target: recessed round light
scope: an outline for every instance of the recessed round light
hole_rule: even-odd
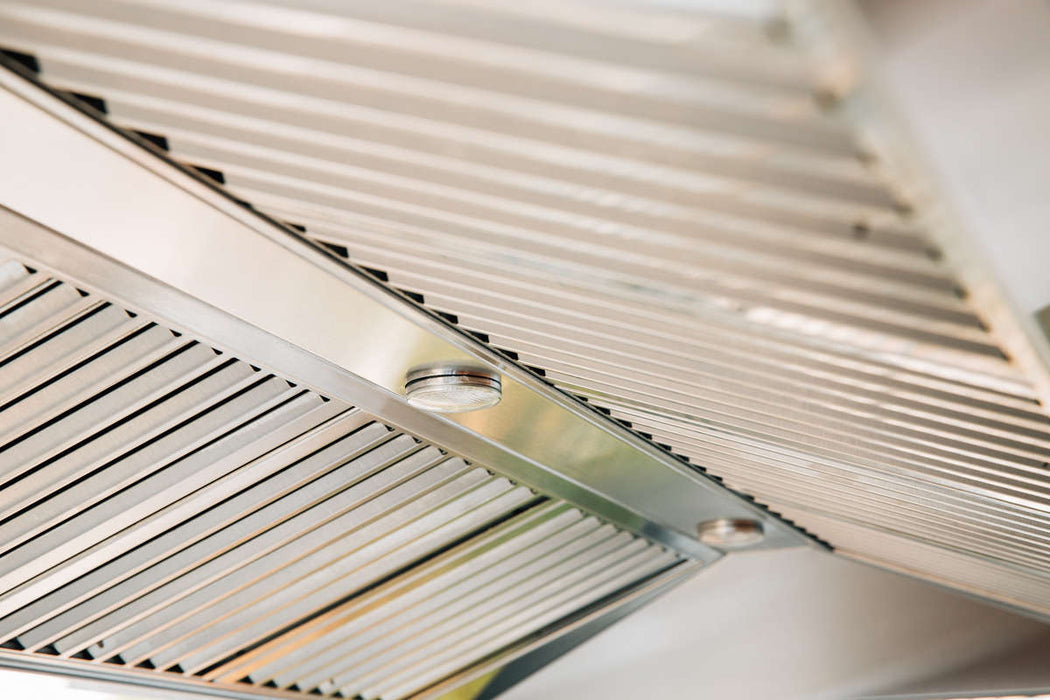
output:
[[[421,367],[411,370],[406,377],[406,398],[411,405],[424,410],[441,413],[460,413],[492,407],[501,401],[501,383],[498,375],[484,367],[469,365],[442,364]]]
[[[698,535],[701,542],[715,548],[724,549],[734,549],[747,547],[759,543],[764,537],[764,531],[761,523],[755,520],[722,518],[706,521],[700,524],[698,528]]]

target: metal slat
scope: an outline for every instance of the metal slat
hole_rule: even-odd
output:
[[[6,403],[16,398],[20,392],[31,391],[119,341],[136,333],[146,325],[145,321],[131,319],[126,312],[111,306],[106,306],[73,326],[49,338],[31,351],[12,358],[0,367],[0,403]],[[162,329],[153,328],[146,331],[152,341],[167,332]],[[79,381],[79,376],[70,379],[70,384]],[[132,365],[129,374],[140,367]],[[138,338],[134,345],[147,341]],[[6,435],[0,439],[6,441],[11,438]],[[69,398],[70,405],[77,399]],[[150,359],[159,359],[151,354]]]
[[[40,340],[64,325],[73,322],[98,302],[81,295],[72,287],[60,283],[46,286],[30,294],[27,299],[15,301],[7,307],[0,310],[0,358],[6,358]]]
[[[320,404],[319,397],[301,394],[239,430],[184,459],[159,474],[156,479],[143,481],[57,528],[53,529],[14,552],[0,563],[11,570],[17,560],[22,565],[2,580],[23,579],[28,571],[42,572],[0,595],[0,614],[6,615],[30,602],[46,591],[67,583],[120,553],[130,549],[237,492],[270,469],[282,468],[280,448],[333,414],[330,406]],[[91,530],[83,530],[85,523],[91,523]],[[47,567],[61,562],[61,566]]]
[[[81,635],[91,635],[82,627],[116,608],[129,606],[132,599],[175,577],[308,507],[338,488],[352,482],[347,472],[356,473],[362,468],[357,459],[361,451],[368,451],[369,469],[382,468],[391,453],[398,455],[416,445],[407,435],[392,439],[388,431],[372,423],[360,412],[352,411],[336,417],[304,436],[297,449],[307,453],[336,435],[352,431],[329,445],[144,545],[60,589],[1,621],[8,635],[17,636],[23,647],[35,649],[53,642],[60,653],[67,649],[60,639],[76,630]],[[34,617],[41,622],[28,631],[18,625],[30,626]]]
[[[476,526],[497,515],[488,503],[512,486],[508,483],[495,482],[471,484],[463,477],[447,486],[439,488],[398,512],[380,518],[333,542],[309,557],[298,560],[296,569],[285,568],[267,577],[260,585],[242,592],[239,599],[217,607],[217,620],[209,614],[207,626],[202,629],[201,620],[195,620],[161,638],[162,652],[152,652],[153,642],[148,657],[162,667],[192,651],[191,659],[184,662],[195,672],[208,660],[199,653],[200,645],[192,643],[193,637],[182,639],[178,632],[190,632],[205,644],[228,643],[222,632],[238,626],[238,616],[222,619],[237,612],[254,622],[260,611],[246,606],[246,601],[260,603],[265,611],[315,591],[321,596],[321,603],[309,607],[314,610],[344,595],[381,577],[385,562],[368,569],[369,556],[387,555],[386,547],[392,548],[395,561],[390,568],[407,564],[412,558],[403,561],[397,558],[406,554],[396,550],[411,542],[410,555],[440,539],[451,528],[438,526],[443,523],[448,511],[458,514],[480,506]],[[417,510],[448,498],[447,494],[455,493],[454,501],[431,513],[417,514]],[[520,504],[529,494],[520,491],[509,504],[497,498],[499,507],[508,509]],[[332,583],[339,584],[335,591],[324,587]],[[352,513],[354,521],[361,516]],[[278,611],[288,615],[288,609]],[[293,580],[298,585],[288,586]],[[258,595],[257,590],[267,591]]]
[[[854,152],[851,135],[833,122],[821,120],[813,123],[795,119],[759,120],[740,113],[725,119],[716,109],[664,111],[664,116],[686,112],[693,129],[688,131],[676,125],[575,107],[564,103],[514,96],[502,91],[476,88],[460,82],[454,84],[347,64],[300,57],[294,67],[282,62],[282,53],[207,38],[154,30],[142,24],[126,25],[39,7],[20,7],[13,2],[2,9],[6,24],[13,24],[18,36],[30,41],[68,30],[53,39],[59,44],[104,54],[118,47],[140,62],[188,69],[310,96],[352,98],[356,103],[401,114],[429,114],[429,118],[571,144],[578,139],[599,151],[608,149],[609,140],[645,143],[651,152],[659,149],[660,141],[675,140],[689,142],[693,132],[709,129],[713,133],[789,148],[814,150],[818,153],[847,157]],[[36,29],[27,21],[37,19],[47,24]]]
[[[166,435],[155,443],[142,445],[156,436],[244,388],[253,380],[250,368],[233,365],[204,378],[155,408],[123,421],[116,427],[87,441],[81,446],[65,449],[64,453],[4,489],[0,504],[0,514],[9,515],[35,499],[42,499],[104,465],[104,470],[92,477],[97,499],[120,489],[144,469],[158,467],[166,459],[177,458],[221,433],[245,408],[254,412],[266,406],[255,403],[256,396],[241,397],[211,412],[208,417],[214,424],[195,423]],[[45,527],[49,523],[40,518],[45,510],[57,508],[60,514],[66,507],[49,503],[34,511],[35,528]],[[54,497],[59,502],[90,504],[67,492]],[[106,462],[133,451],[131,456],[115,464]],[[63,426],[61,421],[36,435],[46,434]],[[11,530],[13,541],[19,538],[19,528],[16,524]],[[101,408],[89,404],[84,410],[97,414]],[[164,377],[165,372],[153,371],[148,375]]]
[[[579,609],[589,602],[671,564],[675,558],[673,554],[649,549],[624,559],[607,562],[608,568],[589,580],[572,585],[574,576],[557,584],[558,594],[547,598],[537,609],[532,606],[509,617],[475,621],[460,632],[467,638],[458,640],[454,634],[447,641],[453,644],[445,648],[446,640],[439,640],[384,670],[385,678],[381,681],[373,676],[366,682],[382,684],[377,688],[366,686],[364,693],[367,697],[398,696],[403,693],[423,687],[431,680],[436,680],[449,672],[443,668],[427,668],[427,664],[447,663],[451,669],[461,665],[455,656],[465,652],[472,656],[478,652],[484,653],[497,650],[504,640],[509,641],[523,630],[533,630],[573,609]],[[525,599],[532,603],[539,602],[541,592],[550,595],[550,590],[541,589]],[[401,688],[391,691],[382,690],[396,683],[406,684],[409,688]],[[477,637],[468,636],[484,628],[490,624],[490,631]],[[509,630],[514,631],[499,637],[495,634]],[[413,675],[422,672],[422,679]]]
[[[630,540],[628,536],[596,522],[583,521],[531,548],[521,555],[486,569],[483,576],[476,576],[448,589],[436,592],[421,603],[401,612],[385,609],[362,630],[359,622],[348,629],[340,629],[334,639],[323,641],[336,645],[328,655],[315,660],[323,662],[310,668],[294,672],[287,671],[274,680],[282,687],[294,685],[304,688],[333,684],[334,680],[326,683],[325,678],[335,678],[347,671],[417,639],[431,626],[442,622],[451,624],[475,619],[485,611],[485,604],[526,581],[535,586],[557,575],[556,565],[570,559],[580,566],[584,566],[595,553],[607,551]]]
[[[27,292],[43,282],[37,274],[32,272],[17,260],[5,260],[0,263],[0,308],[4,308],[10,305],[11,301],[20,297]]]
[[[472,531],[478,530],[488,522],[506,514],[535,498],[534,494],[526,487],[518,487],[515,491],[501,494],[474,508],[452,522],[419,536],[410,531],[398,533],[396,542],[402,542],[411,537],[412,541],[401,546],[392,554],[365,565],[348,560],[342,561],[332,568],[336,571],[354,566],[353,573],[309,593],[302,593],[295,603],[282,610],[276,618],[269,618],[267,624],[275,627],[275,622],[289,623],[307,613],[348,595],[353,591],[400,569],[421,558],[428,552],[439,548]],[[257,622],[222,639],[220,643],[181,657],[180,665],[192,672],[197,672],[223,659],[234,650],[263,638],[264,631]],[[199,633],[210,641],[209,630]],[[324,570],[324,577],[331,576],[335,572]],[[217,632],[221,633],[223,626],[219,624]]]
[[[38,645],[48,640],[62,653],[72,653],[92,645],[117,630],[169,605],[177,599],[177,591],[190,591],[230,574],[248,561],[248,550],[266,551],[268,541],[279,541],[281,534],[318,516],[316,505],[341,489],[352,485],[393,460],[404,458],[404,452],[415,449],[415,443],[407,438],[390,442],[387,449],[368,449],[391,436],[383,427],[374,425],[366,427],[343,440],[314,454],[290,468],[293,474],[325,464],[329,469],[331,460],[352,459],[325,475],[246,517],[234,519],[227,527],[151,567],[74,610],[61,621],[49,623],[25,638],[24,643]],[[54,639],[55,627],[75,621],[80,624],[94,620],[92,624],[82,626]],[[426,464],[434,460],[434,455],[420,455],[412,461]],[[219,508],[230,510],[245,499],[221,503]],[[240,515],[236,510],[226,517]],[[103,617],[102,608],[110,608]],[[355,453],[368,450],[358,457]]]
[[[749,19],[710,15],[693,7],[476,5],[258,0],[234,5],[172,0],[13,0],[0,6],[0,43],[37,54],[50,84],[105,97],[113,124],[164,135],[174,159],[222,171],[230,193],[368,267],[546,377],[815,532],[847,555],[922,574],[1044,613],[1048,604],[1037,583],[1050,574],[1048,525],[1050,421],[1037,397],[1045,392],[1004,351],[1002,331],[929,244],[925,218],[910,216],[902,196],[916,187],[894,180],[849,110],[813,98],[837,83],[827,57],[810,47],[812,30],[771,32],[778,7]],[[242,497],[218,481],[131,526],[158,547],[99,542],[0,595],[0,625],[33,648],[168,667],[223,683],[390,698],[412,694],[601,598],[675,563],[673,555],[557,503],[536,506],[431,558],[448,541],[414,528],[430,522],[454,540],[475,522],[451,504],[472,504],[493,519],[532,502],[524,489],[474,471],[478,482],[426,481],[447,463],[395,435],[357,458],[379,460],[366,477],[317,500],[352,461],[304,481],[337,448],[290,436],[319,450],[282,494],[237,519],[221,510]],[[9,364],[0,395],[27,407],[6,435],[25,438],[0,454],[46,444],[37,429],[61,413],[51,452],[26,461],[20,503],[38,481],[46,486],[12,531],[31,548],[44,527],[74,522],[139,480],[172,468],[120,460],[97,472],[96,491],[78,506],[60,487],[103,466],[97,461],[61,469],[96,440],[100,454],[124,450],[72,422],[107,353],[64,378],[59,373],[141,329],[63,282],[14,263],[0,269],[0,322]],[[250,490],[296,467],[275,456],[269,466],[237,477]],[[42,361],[31,386],[18,384],[16,365],[30,368],[45,348],[62,362]],[[595,562],[616,560],[625,568],[579,575]],[[84,336],[84,351],[60,347],[75,332]],[[409,457],[378,456],[403,444]],[[186,533],[184,548],[165,531]]]
[[[259,684],[273,680],[280,688],[294,684],[310,688],[322,681],[324,667],[339,657],[347,639],[361,642],[363,633],[373,629],[376,621],[422,604],[433,606],[440,604],[435,591],[447,591],[450,586],[476,584],[501,573],[496,563],[506,562],[523,549],[542,541],[542,546],[557,546],[585,516],[564,504],[548,503],[537,507],[469,541],[412,572],[317,617],[289,633],[209,673],[207,677],[234,681],[246,675]]]

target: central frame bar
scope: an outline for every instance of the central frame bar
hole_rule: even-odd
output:
[[[0,112],[6,116],[0,135],[0,205],[0,242],[14,256],[178,328],[187,329],[216,346],[326,395],[344,399],[399,427],[542,491],[557,496],[695,559],[710,563],[722,554],[696,540],[697,524],[719,517],[761,520],[766,536],[761,548],[803,545],[812,541],[794,528],[562,392],[359,271],[70,104],[38,84],[7,71],[0,71]],[[409,407],[403,395],[406,373],[422,364],[479,361],[501,374],[504,398],[497,406],[467,414],[438,416]]]

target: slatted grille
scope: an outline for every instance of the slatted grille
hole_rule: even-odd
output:
[[[114,123],[162,137],[177,159],[220,172],[231,193],[384,275],[389,282],[636,430],[856,554],[895,564],[910,546],[980,559],[1004,575],[972,582],[960,571],[912,561],[913,570],[1050,614],[1043,596],[1011,593],[1001,581],[1049,576],[1047,458],[1050,424],[1027,381],[1001,350],[881,172],[878,158],[822,98],[815,68],[775,10],[731,18],[694,9],[570,4],[339,3],[210,3],[167,0],[37,1],[0,3],[0,43],[37,56],[45,79],[61,89],[102,96]],[[234,392],[253,381],[214,356],[91,303],[63,286],[44,297],[65,313],[85,314],[84,334],[137,334],[126,342],[143,364],[178,349],[164,370]],[[65,458],[46,488],[61,488],[95,463]],[[153,374],[123,384],[120,393],[150,402]],[[278,402],[290,390],[270,381],[251,388]],[[25,441],[24,453],[42,461],[55,446]],[[40,406],[76,400],[72,381]],[[882,536],[902,544],[900,553],[870,544]],[[202,651],[189,664],[198,669],[215,658]],[[174,663],[192,640],[161,657]],[[871,536],[835,536],[852,528]]]
[[[434,681],[471,658],[496,650],[525,631],[530,632],[642,576],[670,565],[673,555],[648,548],[644,543],[565,506],[553,504],[534,509],[420,567],[413,575],[396,580],[333,610],[211,674],[232,679],[247,674],[252,680],[281,686],[316,687],[351,697],[375,698],[405,695],[406,689]],[[472,608],[479,616],[466,624],[457,611]]]
[[[624,588],[679,563],[678,556],[384,425],[359,410],[292,384],[10,259],[0,265],[0,383],[4,404],[0,417],[0,637],[7,647],[95,663],[111,663],[207,677],[221,683],[265,683],[272,678],[223,671],[256,655],[266,640],[302,637],[323,622],[334,635],[324,645],[340,688],[313,674],[288,676],[292,656],[281,668],[282,687],[334,696],[345,686],[368,688],[372,698],[406,697]],[[368,606],[373,616],[396,616],[404,607],[387,608],[378,591],[413,591],[430,576],[429,618],[412,618],[413,627],[366,646],[330,621],[335,614]],[[434,641],[435,630],[449,630],[458,643],[421,659],[418,651]],[[390,666],[340,663],[339,657],[355,654],[389,655]]]
[[[677,6],[534,4],[209,2],[166,0],[0,1],[0,43],[38,56],[45,79],[59,88],[103,96],[114,123],[164,137],[175,158],[221,172],[230,192],[383,275],[389,282],[614,417],[851,553],[1050,615],[1042,589],[1050,572],[1047,460],[1050,424],[1029,383],[1004,354],[879,168],[879,158],[822,97],[817,71],[776,11],[735,18]],[[131,333],[135,321],[89,309],[90,301],[59,290],[46,297],[104,333]],[[231,374],[193,364],[189,348],[181,362],[218,383]],[[152,347],[141,330],[143,363]],[[980,576],[957,562],[979,562]]]

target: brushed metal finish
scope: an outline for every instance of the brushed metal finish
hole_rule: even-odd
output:
[[[719,554],[695,540],[695,522],[716,517],[758,518],[769,521],[767,547],[798,546],[807,541],[796,531],[638,437],[622,429],[465,336],[262,219],[15,76],[4,75],[5,84],[19,95],[5,91],[5,114],[24,123],[58,157],[57,143],[68,140],[61,171],[74,182],[90,181],[88,171],[103,168],[113,176],[95,183],[100,189],[57,212],[26,178],[13,175],[6,198],[19,212],[55,226],[95,252],[91,254],[40,229],[15,223],[0,230],[0,241],[40,267],[75,275],[79,284],[121,297],[121,302],[202,334],[212,343],[294,376],[297,381],[362,407],[479,461],[498,462],[504,472],[539,489],[562,496],[621,525],[708,562]],[[503,398],[496,407],[434,421],[400,404],[406,374],[417,366],[441,362],[480,362],[500,373]],[[43,166],[29,141],[17,139],[3,145],[30,168]],[[138,191],[139,213],[122,196],[125,186]],[[134,232],[138,225],[153,232],[148,246],[142,246]],[[98,206],[106,196],[120,199],[120,208]],[[269,340],[251,340],[245,333],[245,324]],[[69,216],[76,205],[90,208],[92,215]],[[142,279],[145,274],[167,284],[162,290]],[[353,319],[353,323],[332,325],[331,318]],[[80,163],[85,170],[74,173],[69,164]],[[97,253],[118,260],[116,268]],[[210,304],[226,314],[204,310]]]
[[[94,664],[65,658],[0,649],[0,667],[119,683],[127,685],[171,691],[189,691],[205,697],[218,697],[245,700],[261,697],[292,699],[303,697],[300,692],[243,684],[230,685],[176,674],[160,674],[145,669],[116,666],[109,664]],[[617,594],[608,605],[585,610],[543,635],[534,635],[491,656],[485,663],[474,665],[448,677],[413,697],[439,697],[448,691],[509,662],[545,643],[589,623],[603,621],[610,605],[622,613],[632,611],[696,573],[701,564],[697,562],[683,562]]]
[[[827,8],[809,2],[789,16],[726,17],[693,8],[563,3],[551,6],[261,0],[218,4],[196,0],[0,1],[0,44],[37,54],[49,85],[104,96],[112,125],[165,135],[173,159],[222,171],[228,192],[370,269],[546,377],[825,539],[845,555],[928,578],[1046,616],[1050,568],[1047,373],[1004,306],[987,303],[995,283],[945,263],[936,245],[943,242],[894,165],[870,97],[841,53]],[[184,232],[214,231],[208,241],[159,254],[138,248],[101,214],[88,228],[74,219],[87,197],[56,213],[25,181],[5,187],[32,218],[97,249],[240,318],[235,335],[228,320],[29,227],[4,240],[44,270],[36,280],[13,266],[0,266],[0,299],[79,319],[86,344],[146,336],[140,322],[79,297],[48,275],[67,266],[79,284],[196,331],[212,345],[294,374],[296,380],[393,422],[632,530],[706,561],[713,552],[692,547],[699,522],[760,516],[771,547],[792,541],[778,521],[720,499],[676,463],[634,436],[598,446],[592,430],[565,430],[571,419],[608,429],[586,410],[422,314],[393,318],[388,310],[404,305],[311,250],[301,249],[92,123],[7,80],[38,120],[40,107],[65,122],[48,136],[152,201],[193,213],[173,218]],[[223,592],[218,574],[256,535],[188,529],[198,546],[220,548],[199,579],[184,578],[185,563],[149,568],[159,552],[123,553],[136,569],[108,599],[87,572],[44,598],[56,605],[55,623],[26,587],[13,626],[38,650],[52,643],[62,655],[107,648],[201,672],[219,684],[241,680],[373,697],[406,695],[529,627],[585,603],[571,585],[550,594],[548,608],[513,608],[531,583],[568,582],[567,553],[626,568],[605,578],[613,588],[665,562],[655,549],[617,559],[624,534],[555,503],[519,514],[549,538],[497,529],[436,559],[412,577],[387,583],[223,664],[230,649],[260,637],[232,596],[209,605],[198,591]],[[441,423],[424,421],[394,400],[319,366],[302,349],[396,394],[413,363],[479,356],[505,379],[500,408]],[[358,322],[365,339],[330,332],[332,319],[275,314],[259,276],[241,275],[240,296],[211,283],[248,243],[264,263],[301,282],[273,296]],[[308,607],[331,584],[316,567],[266,618]],[[24,314],[11,314],[11,350],[35,343],[47,327]],[[447,606],[483,601],[491,590],[501,603],[462,626]],[[74,406],[80,385],[56,383],[39,406]],[[288,496],[273,503],[283,520],[275,540],[294,530],[298,502]],[[526,455],[521,462],[464,437],[457,426]],[[333,544],[333,555],[371,572],[399,559],[356,559]],[[92,462],[40,473],[56,489]],[[143,361],[190,351],[179,344],[154,348],[139,340]],[[190,620],[207,609],[214,641],[197,637]],[[68,135],[70,125],[109,148],[105,156]],[[117,601],[140,584],[143,603],[123,610]],[[77,348],[44,344],[54,356],[78,362]],[[180,602],[167,614],[155,603],[170,591]],[[391,346],[407,348],[405,358],[376,357]],[[171,228],[155,231],[154,242],[177,240]],[[149,211],[123,213],[144,228]],[[468,489],[503,488],[495,476]],[[535,396],[560,408],[540,411]],[[11,431],[35,429],[31,417]],[[28,160],[33,147],[12,144]]]
[[[105,96],[113,124],[165,135],[173,158],[223,171],[228,191],[270,215],[305,227],[308,238],[346,250],[352,262],[384,272],[390,283],[543,372],[553,385],[585,399],[776,510],[888,529],[914,541],[965,552],[993,566],[1019,565],[1043,575],[1050,557],[1046,528],[1050,424],[1044,408],[1048,376],[1002,306],[987,304],[993,283],[939,259],[936,243],[946,240],[923,213],[903,207],[915,186],[900,174],[880,106],[865,85],[835,9],[817,3],[796,3],[748,19],[682,9],[566,4],[555,14],[506,5],[455,7],[413,3],[410,10],[355,2],[335,7],[270,0],[221,7],[194,0],[0,2],[0,41],[36,54],[52,85]],[[829,527],[813,531],[838,546]],[[963,272],[979,294],[958,284]],[[728,516],[712,512],[687,524]]]
[[[672,564],[674,556],[647,548],[629,536],[565,506],[552,504],[531,511],[442,556],[410,577],[402,578],[334,610],[234,661],[211,672],[211,676],[233,680],[247,674],[255,682],[273,681],[278,687],[320,688],[325,694],[341,688],[342,695],[402,697],[406,690],[368,692],[370,683],[424,685],[448,672],[444,664],[460,665],[465,653],[457,644],[465,645],[467,656],[481,656],[504,645],[500,634],[522,635],[563,614],[562,605],[577,608],[623,585],[621,577],[644,577]],[[459,611],[472,608],[479,616],[465,625]]]
[[[427,623],[410,633],[365,639],[343,635],[326,641],[328,657],[281,656],[280,674],[297,664],[358,654],[390,659],[389,669],[378,663],[329,672],[347,684],[383,684],[383,697],[404,697],[470,669],[480,658],[558,633],[570,620],[684,564],[682,556],[401,432],[356,407],[305,389],[160,323],[13,258],[0,262],[1,321],[10,319],[1,338],[22,375],[3,378],[9,401],[0,419],[0,511],[6,516],[0,555],[0,638],[29,664],[57,657],[69,665],[64,672],[108,675],[105,669],[143,670],[196,689],[203,674],[219,693],[269,695],[266,673],[255,671],[247,686],[229,668],[241,666],[288,637],[301,638],[336,613],[365,606],[389,622],[406,613],[406,600],[375,593],[389,589],[412,591],[438,574],[422,594],[445,592],[445,598],[410,599],[432,613]],[[434,642],[435,624],[458,643],[421,665],[419,655]],[[305,673],[289,684],[296,695],[310,690]]]

